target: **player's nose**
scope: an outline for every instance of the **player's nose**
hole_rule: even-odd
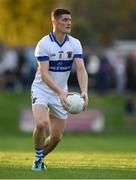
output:
[[[71,24],[71,20],[69,18],[68,23],[70,26]]]

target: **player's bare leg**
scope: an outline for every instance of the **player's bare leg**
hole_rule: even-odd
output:
[[[44,148],[44,152],[45,156],[53,150],[61,140],[63,136],[64,132],[65,124],[66,124],[66,120],[60,119],[52,115],[50,115],[49,133],[49,136],[46,140],[45,138]]]
[[[45,130],[47,126],[48,128],[48,111],[46,107],[42,105],[33,105],[32,110],[33,110],[33,114],[35,122],[35,128],[33,133],[33,137],[35,149],[36,156],[35,154],[35,159],[34,163],[32,167],[32,171],[33,170],[37,171],[44,170],[47,168],[44,165],[43,159],[44,157],[44,149],[43,151],[45,136]]]

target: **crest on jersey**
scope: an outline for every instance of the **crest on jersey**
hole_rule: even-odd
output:
[[[69,60],[72,56],[72,51],[68,51],[67,54],[67,58],[69,58]]]

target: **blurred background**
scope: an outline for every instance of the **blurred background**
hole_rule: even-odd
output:
[[[7,135],[7,137],[31,133],[33,128],[33,123],[31,111],[31,95],[30,90],[31,84],[34,78],[37,66],[34,56],[34,50],[37,43],[42,37],[52,31],[52,27],[50,19],[50,13],[52,9],[56,7],[70,9],[72,16],[72,35],[79,39],[82,44],[84,52],[84,59],[89,78],[89,98],[90,98],[88,111],[76,116],[69,116],[69,119],[66,130],[67,133],[73,133],[77,132],[93,134],[97,133],[108,135],[124,134],[128,135],[132,134],[135,135],[136,125],[136,113],[135,109],[136,99],[136,25],[136,5],[135,0],[69,0],[21,0],[0,0],[0,86],[0,127],[1,143]],[[74,63],[69,81],[70,91],[79,91]],[[0,150],[5,149],[7,141],[0,144]],[[17,141],[14,138],[14,143]]]

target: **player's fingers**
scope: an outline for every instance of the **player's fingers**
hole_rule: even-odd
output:
[[[63,105],[64,110],[68,111],[67,110],[67,108]]]
[[[86,94],[81,94],[81,98],[83,98],[86,103],[87,99],[87,98]]]
[[[66,101],[68,100],[62,99],[61,102],[65,110],[66,110],[69,105],[70,104]]]
[[[87,105],[85,104],[84,103],[83,110],[84,112],[87,108]]]
[[[86,110],[88,105],[88,98],[86,98],[88,97],[84,98],[84,106],[83,110]]]
[[[65,104],[67,108],[68,106],[69,108],[70,104],[67,99],[65,99]]]
[[[68,92],[66,97],[65,101],[67,105],[68,108],[70,105],[69,100],[68,102],[67,98],[69,95],[73,95],[73,93],[72,92]]]
[[[72,95],[74,94],[72,92],[68,92],[67,95],[67,96]]]
[[[85,102],[87,103],[88,102],[88,98],[87,94],[84,94],[83,97]]]

